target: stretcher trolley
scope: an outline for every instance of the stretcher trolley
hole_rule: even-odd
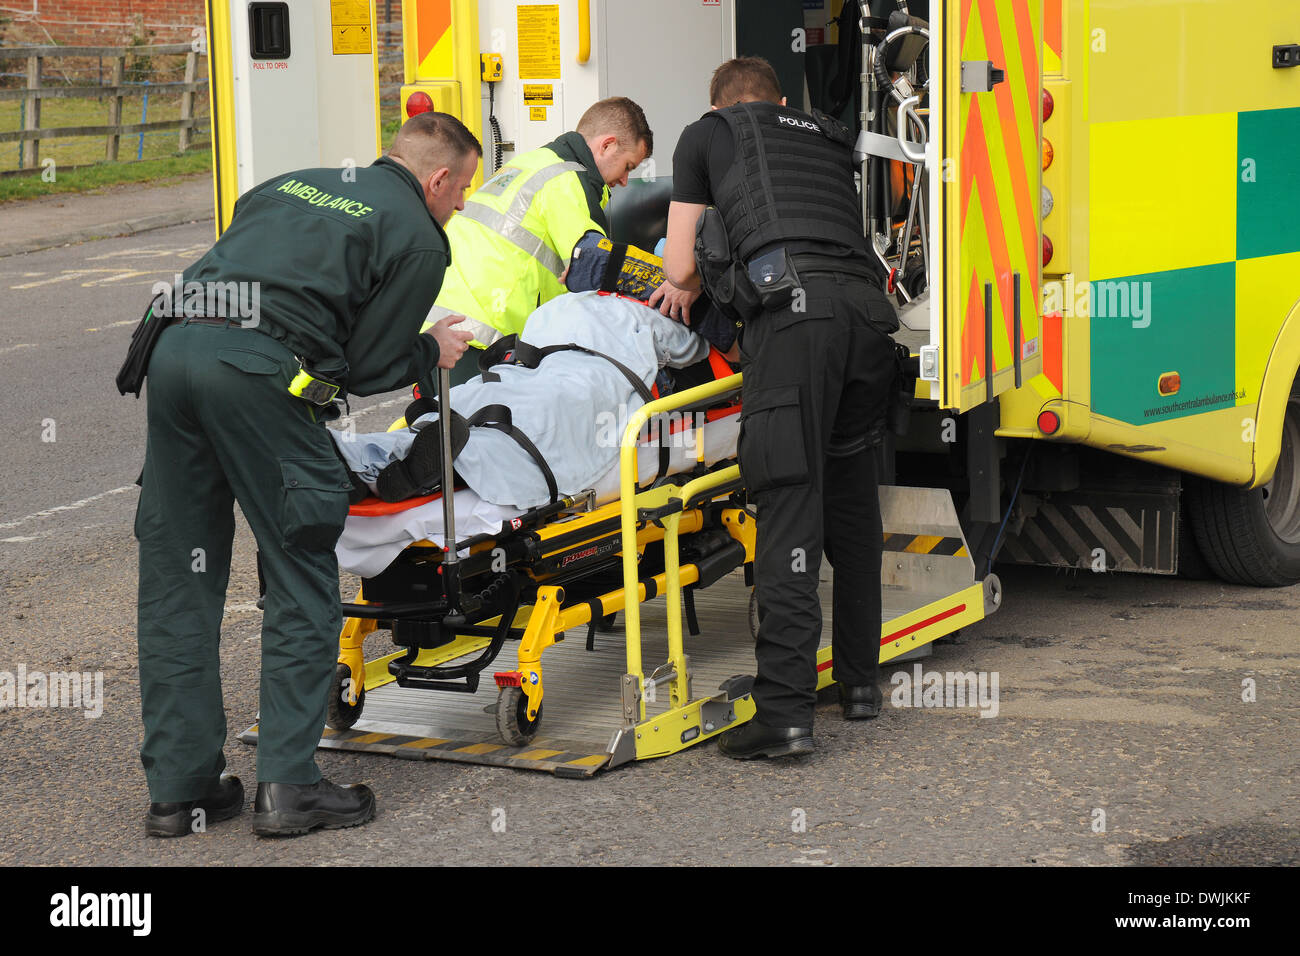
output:
[[[411,543],[379,573],[364,578],[356,601],[345,605],[339,660],[321,747],[544,770],[581,778],[635,760],[670,755],[736,726],[752,717],[753,636],[759,622],[750,589],[756,525],[735,457],[741,375],[730,375],[644,405],[629,416],[622,438],[616,486],[586,491],[502,520],[498,529],[458,539],[454,550],[434,539]],[[995,575],[978,582],[947,490],[885,487],[880,490],[885,533],[881,662],[908,654],[997,610],[1001,592]],[[387,520],[421,507],[453,530],[471,492],[458,490],[450,503],[438,496],[389,505],[372,499],[352,507],[353,518]],[[362,644],[376,630],[388,630],[398,650],[367,661]],[[819,689],[832,681],[828,625],[818,657]],[[566,639],[585,628],[585,643]],[[621,642],[615,620],[623,612]]]

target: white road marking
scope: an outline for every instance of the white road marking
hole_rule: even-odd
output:
[[[131,319],[115,322],[102,327],[92,327],[84,329],[87,332],[96,332],[123,326],[138,324],[139,319]]]
[[[0,354],[4,354],[22,349],[38,347],[34,344],[19,344],[16,345],[0,349]]]
[[[91,257],[87,257],[87,261],[98,261],[107,259],[128,257],[147,258],[165,258],[170,257],[183,258],[197,258],[211,247],[207,245],[196,245],[191,247],[173,248],[148,248],[138,247],[110,252]]]
[[[0,523],[0,531],[14,528],[33,520],[49,517],[60,513],[77,510],[106,497],[139,489],[135,484],[116,488],[66,505],[62,505],[40,511],[13,521]]]

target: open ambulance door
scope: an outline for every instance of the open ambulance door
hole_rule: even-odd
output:
[[[931,393],[942,407],[964,413],[1040,373],[1042,365],[1040,330],[1041,246],[1041,59],[1043,19],[1043,0],[935,0],[932,9],[930,116],[927,163],[930,167],[930,233],[933,237],[930,282],[930,346],[922,353],[922,376],[933,383]]]
[[[237,197],[262,182],[297,168],[366,166],[380,155],[376,22],[374,0],[287,0],[283,2],[253,2],[249,0],[207,0],[207,14],[215,205],[218,237],[229,223]]]

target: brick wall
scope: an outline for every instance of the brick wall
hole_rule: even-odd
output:
[[[53,42],[62,45],[112,45],[128,43],[136,36],[154,43],[189,41],[193,27],[204,25],[204,0],[10,0],[5,5],[5,14],[11,21],[4,30],[5,45],[21,45]]]
[[[0,10],[11,22],[4,27],[0,41],[7,45],[39,44],[52,42],[64,45],[114,45],[130,42],[133,37],[152,32],[149,42],[164,43],[189,41],[192,27],[205,25],[205,0],[6,0]],[[378,19],[382,25],[389,18],[400,24],[401,0],[377,0]],[[400,49],[400,30],[382,34]]]

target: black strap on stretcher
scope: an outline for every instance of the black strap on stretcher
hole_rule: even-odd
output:
[[[547,355],[568,351],[575,351],[604,359],[619,370],[647,405],[656,397],[636,373],[618,360],[601,352],[573,343],[548,346],[539,348],[519,340],[516,333],[499,339],[481,353],[478,362],[482,380],[491,383],[500,382],[500,375],[490,370],[493,366],[505,364],[535,369]],[[541,453],[522,431],[513,425],[508,408],[502,405],[486,406],[467,422],[471,425],[487,424],[511,435],[537,462],[547,482],[553,504],[557,499],[558,493],[553,474]],[[668,473],[670,465],[670,452],[661,425],[659,440],[659,458],[657,470],[651,484]],[[499,419],[495,424],[480,423],[476,420],[489,410],[501,410],[492,414]]]
[[[508,406],[501,404],[485,406],[465,420],[468,426],[492,428],[507,434],[531,456],[541,471],[546,482],[551,504],[557,502],[559,497],[557,483],[551,469],[541,452],[524,432],[513,424],[511,412]]]
[[[612,357],[598,351],[572,343],[543,347],[539,348],[518,340],[517,335],[510,335],[498,340],[479,356],[479,366],[483,382],[500,382],[500,375],[491,371],[492,366],[506,364],[535,369],[547,355],[565,351],[576,351],[604,359],[612,364],[620,371],[647,404],[654,399],[651,391],[631,369]]]

